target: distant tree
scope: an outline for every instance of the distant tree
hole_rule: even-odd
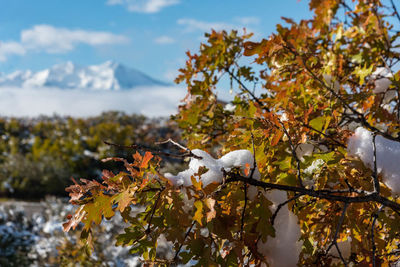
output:
[[[188,94],[175,119],[183,130],[188,149],[170,141],[179,152],[171,156],[190,158],[188,169],[175,175],[159,172],[160,151],[136,145],[130,147],[143,152],[134,154],[132,163],[122,158],[104,159],[123,162],[127,171],[116,174],[104,170],[102,182],[84,180],[68,188],[72,203],[79,206],[64,227],[66,231],[83,222],[82,237],[90,242],[92,225],[100,223],[103,217],[109,219],[118,211],[130,225],[118,239],[116,244],[132,246],[132,252],[142,255],[144,262],[165,265],[183,263],[200,266],[246,266],[250,265],[289,266],[315,266],[340,265],[385,266],[399,261],[400,171],[400,76],[398,64],[400,60],[400,16],[393,1],[365,0],[310,0],[310,8],[314,13],[313,19],[296,22],[287,18],[269,38],[256,42],[249,41],[250,34],[239,36],[236,31],[206,33],[207,43],[201,45],[199,54],[187,53],[188,59],[177,80],[187,84]],[[225,107],[217,98],[216,89],[226,77],[230,80],[236,98]],[[159,259],[156,252],[160,240],[167,240],[176,252],[172,258]],[[143,211],[134,217],[129,216],[132,205],[143,207]],[[246,65],[242,64],[242,55],[251,57],[254,63]]]

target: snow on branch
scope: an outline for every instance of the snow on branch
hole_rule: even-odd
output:
[[[400,143],[385,138],[378,134],[375,139],[376,153],[376,165],[378,174],[382,172],[384,184],[389,187],[394,195],[400,195]],[[372,169],[374,168],[374,156],[373,133],[359,126],[356,130],[354,135],[348,139],[348,151],[349,155],[358,156],[363,162],[367,166]]]
[[[238,167],[243,170],[248,166],[252,167],[254,163],[253,154],[248,150],[238,150],[230,152],[219,159],[214,158],[205,151],[199,149],[195,149],[191,151],[196,157],[192,157],[189,164],[189,168],[175,175],[166,172],[165,176],[176,186],[183,186],[187,187],[192,185],[191,177],[198,173],[201,167],[207,168],[207,171],[201,175],[201,180],[204,187],[214,182],[217,183],[221,183],[224,175],[222,170],[229,171],[233,168]],[[260,174],[258,170],[255,170],[252,178],[258,180],[260,179]]]

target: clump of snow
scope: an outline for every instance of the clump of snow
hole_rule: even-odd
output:
[[[376,145],[376,150],[377,172],[383,174],[383,182],[391,189],[393,194],[400,194],[400,142],[389,140],[377,134],[375,141]],[[348,139],[348,148],[347,148],[349,155],[358,156],[364,163],[366,165],[372,169],[374,165],[373,158],[373,137],[371,132],[361,127],[360,127],[355,130],[355,134]]]
[[[395,90],[390,90],[386,91],[386,92],[384,96],[384,100],[383,98],[382,104],[389,104],[397,95],[397,91]]]
[[[236,107],[237,106],[231,103],[229,103],[225,105],[224,110],[229,112],[233,112],[235,109]]]
[[[306,176],[304,177],[304,181],[303,181],[306,186],[313,186],[315,182],[313,175],[318,171],[322,168],[321,167],[325,164],[325,161],[321,159],[317,159],[313,161],[310,166],[307,167],[303,172]]]
[[[340,89],[340,85],[338,81],[337,80],[333,80],[332,76],[328,74],[323,74],[323,77],[329,87],[333,89],[335,93],[338,93]]]
[[[325,161],[321,159],[317,159],[313,161],[311,165],[304,170],[304,173],[307,175],[311,175],[313,174],[321,168],[325,162]]]
[[[201,159],[195,158],[191,158],[188,169],[177,174],[176,176],[166,172],[165,177],[167,178],[176,186],[183,186],[187,187],[192,185],[191,177],[198,173],[201,167],[205,167],[209,170],[207,172],[201,175],[201,180],[204,187],[212,183],[221,183],[223,178],[223,174],[222,169],[229,171],[235,167],[245,168],[246,164],[249,164],[252,169],[254,162],[253,158],[253,154],[248,150],[239,150],[233,151],[225,155],[219,159],[214,158],[206,152],[202,150],[198,149],[193,149],[192,153],[197,156],[202,158]],[[253,174],[253,178],[259,180],[260,175],[257,169]],[[196,180],[199,179],[195,176]]]
[[[284,122],[289,120],[288,115],[285,111],[281,116],[280,118],[281,122]]]
[[[342,255],[344,259],[346,259],[350,257],[351,251],[351,241],[352,241],[351,237],[348,237],[347,240],[343,241],[338,241],[337,244]],[[340,257],[337,249],[336,246],[333,246],[330,252],[330,254],[336,257]]]
[[[314,145],[312,144],[302,143],[304,144],[300,144],[297,146],[295,151],[298,158],[302,161],[304,161],[303,155],[304,156],[311,156],[314,150]]]
[[[390,79],[388,79],[393,77],[393,76],[391,72],[388,68],[383,67],[379,67],[373,72],[372,77],[374,79],[376,79],[374,85],[375,83],[375,87],[373,91],[375,93],[381,93],[386,92],[389,87],[392,83]]]
[[[275,238],[269,237],[265,243],[260,240],[257,245],[258,251],[265,256],[269,265],[273,267],[286,267],[297,266],[298,258],[301,251],[302,241],[299,241],[301,234],[300,228],[297,217],[286,207],[282,207],[274,221],[275,234]],[[271,211],[273,212],[277,209],[278,205],[286,201],[287,199],[287,195],[285,191],[273,190],[265,193],[264,196],[272,202]]]

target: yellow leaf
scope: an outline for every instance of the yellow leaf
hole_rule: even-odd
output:
[[[202,188],[202,182],[199,180],[198,182],[197,179],[193,176],[191,176],[191,179],[192,183],[196,190],[201,190]]]
[[[193,219],[195,220],[202,226],[201,218],[202,219],[203,203],[199,200],[197,200],[194,204],[195,208],[196,206],[196,211],[194,216]]]

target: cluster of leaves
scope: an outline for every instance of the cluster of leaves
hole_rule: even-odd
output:
[[[299,221],[303,246],[299,258],[301,266],[362,264],[376,266],[398,261],[400,256],[398,231],[399,227],[400,201],[385,185],[376,167],[369,169],[358,159],[348,155],[345,145],[355,128],[360,126],[393,141],[399,142],[400,124],[400,72],[396,71],[399,62],[400,16],[393,1],[367,0],[350,1],[340,0],[310,0],[310,9],[314,11],[314,19],[297,22],[284,17],[285,25],[277,25],[277,32],[259,42],[248,41],[251,35],[213,31],[206,35],[208,44],[201,44],[199,54],[188,53],[188,59],[176,82],[186,82],[188,94],[175,119],[181,128],[190,149],[204,148],[218,156],[232,150],[247,149],[253,152],[262,181],[246,178],[247,174],[235,169],[224,172],[224,182],[203,187],[201,181],[202,170],[195,176],[200,177],[200,183],[193,177],[193,187],[175,187],[159,172],[159,159],[146,152],[143,156],[135,154],[132,163],[123,160],[127,171],[118,173],[104,172],[102,182],[84,180],[69,188],[72,203],[80,206],[64,227],[67,231],[81,222],[85,225],[82,237],[89,241],[92,224],[98,224],[103,218],[111,218],[118,210],[130,225],[118,239],[118,244],[132,246],[132,251],[141,254],[144,260],[166,264],[181,262],[200,266],[261,264],[269,261],[258,249],[257,244],[275,236],[271,203],[261,191],[275,189],[286,191],[289,199],[280,208],[287,204]],[[217,100],[216,89],[223,77],[231,79],[231,88],[238,92],[233,102],[234,110],[227,109]],[[157,259],[157,240],[164,235],[176,252],[175,257],[168,259]],[[390,85],[385,92],[374,92],[379,75],[373,75],[379,66],[391,72]],[[257,186],[261,192],[253,199],[247,199],[248,185]],[[349,255],[342,254],[338,244],[348,241],[351,247]],[[128,211],[135,205],[145,209],[136,216],[131,218]],[[241,65],[242,54],[255,60],[252,65]],[[323,164],[311,173],[304,170],[317,161]],[[339,256],[331,252],[336,248]]]
[[[32,119],[0,118],[0,174],[0,195],[9,197],[40,198],[47,194],[56,195],[65,195],[65,187],[71,183],[70,177],[97,177],[103,168],[115,169],[120,167],[114,164],[100,164],[99,159],[113,155],[124,157],[128,155],[126,150],[119,147],[111,147],[102,142],[106,141],[123,145],[135,143],[151,146],[155,141],[168,138],[179,138],[179,132],[172,122],[160,119],[148,119],[143,116],[133,115],[128,115],[118,112],[108,112],[96,117],[82,119],[63,117],[45,117]]]

